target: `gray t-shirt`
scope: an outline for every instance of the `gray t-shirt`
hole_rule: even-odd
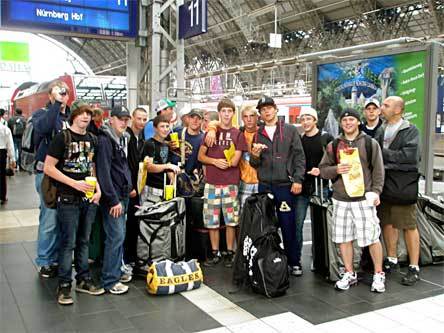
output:
[[[400,119],[397,123],[393,124],[387,124],[386,129],[385,127],[384,138],[383,146],[386,150],[389,147],[393,140],[400,127],[403,122],[403,119]]]

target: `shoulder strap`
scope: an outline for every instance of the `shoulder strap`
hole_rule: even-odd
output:
[[[325,152],[327,146],[330,141],[331,137],[328,133],[324,133],[320,135],[320,140],[322,147],[323,151]]]
[[[182,130],[181,135],[180,148],[181,164],[183,168],[185,165],[185,145],[185,136],[187,129],[187,127],[184,127]]]
[[[366,135],[365,136],[365,145],[367,157],[369,168],[371,172],[373,170],[372,161],[373,150],[372,145],[372,139],[370,136]]]
[[[335,138],[332,142],[332,149],[336,163],[337,165],[338,163],[337,152],[339,143],[339,139],[337,138]]]
[[[65,160],[68,158],[69,152],[69,147],[71,143],[72,139],[72,136],[70,130],[66,129],[65,129],[61,131],[63,133],[65,149],[64,152],[64,158]]]
[[[91,140],[93,143],[96,148],[98,144],[98,139],[96,135],[94,133],[90,132],[88,132],[89,137],[90,135]]]

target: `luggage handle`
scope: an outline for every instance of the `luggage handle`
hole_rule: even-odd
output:
[[[323,183],[322,179],[318,176],[315,176],[315,193],[317,196],[321,198],[321,202],[324,202],[323,193]],[[318,188],[318,180],[320,184],[320,185]],[[320,186],[320,193],[318,192],[319,188]]]

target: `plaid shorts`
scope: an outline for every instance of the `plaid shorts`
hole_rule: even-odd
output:
[[[352,241],[356,239],[359,246],[364,247],[374,243],[378,242],[381,231],[375,206],[369,206],[366,201],[346,202],[333,199],[333,221],[332,240],[336,243],[344,243]]]
[[[258,184],[249,184],[242,181],[240,181],[239,188],[239,193],[238,197],[239,197],[240,210],[242,210],[242,208],[247,198],[253,194],[258,193]]]
[[[223,213],[224,221],[226,226],[238,226],[239,217],[238,189],[237,185],[213,185],[206,183],[204,190],[204,205],[203,209],[204,213],[204,226],[207,228],[218,228],[220,225],[220,214]]]

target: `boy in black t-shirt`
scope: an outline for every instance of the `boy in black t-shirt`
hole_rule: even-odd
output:
[[[142,158],[147,164],[148,175],[143,197],[154,196],[162,197],[163,195],[164,177],[166,172],[180,173],[180,168],[176,165],[170,163],[171,159],[171,155],[168,144],[165,141],[169,134],[170,130],[170,125],[168,119],[160,115],[154,118],[153,123],[155,133],[154,137],[147,140],[144,145],[142,153]],[[170,173],[169,178],[173,177]]]
[[[74,261],[76,272],[76,291],[98,296],[105,292],[103,288],[94,285],[91,279],[88,262],[89,238],[91,231],[91,226],[94,221],[101,194],[100,186],[97,182],[95,188],[85,182],[85,178],[95,175],[94,157],[97,147],[96,137],[86,131],[91,118],[92,112],[89,106],[84,105],[73,111],[71,115],[71,128],[64,130],[55,136],[49,147],[44,166],[44,172],[56,181],[57,193],[57,218],[60,229],[60,245],[58,274],[59,278],[58,295],[58,303],[64,305],[72,304],[73,300],[71,296],[72,254],[74,249]],[[86,192],[95,191],[91,199],[85,199]]]
[[[334,138],[327,133],[322,134],[317,125],[318,118],[316,110],[309,108],[303,108],[299,116],[301,125],[302,125],[304,132],[301,138],[303,148],[306,158],[306,172],[302,186],[302,192],[296,198],[296,240],[299,262],[294,271],[294,275],[298,276],[302,275],[302,267],[300,263],[303,243],[303,227],[310,199],[315,190],[315,182],[320,173],[318,166],[323,156],[326,145]],[[327,190],[328,183],[324,181],[324,189]],[[327,191],[324,191],[324,196],[327,197]]]

